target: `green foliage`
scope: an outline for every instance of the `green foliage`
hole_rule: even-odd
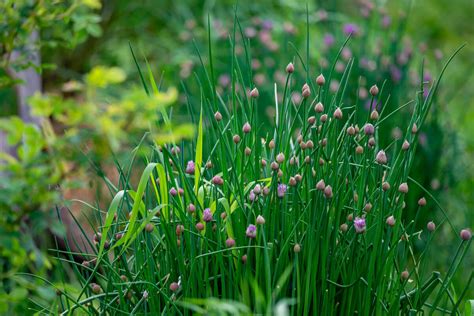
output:
[[[102,33],[99,25],[100,17],[94,10],[100,8],[100,1],[86,1],[78,0],[58,1],[48,0],[42,1],[20,0],[5,0],[0,3],[0,55],[6,57],[1,59],[0,68],[5,71],[11,68],[19,70],[35,66],[31,63],[30,54],[35,51],[40,50],[43,46],[58,47],[74,47],[83,42],[90,36],[99,37]],[[0,88],[16,83],[12,79],[3,74],[0,78]],[[30,36],[33,31],[39,31],[39,38],[34,41]],[[12,62],[10,56],[15,51],[20,55]]]
[[[275,128],[269,134],[258,118],[258,109],[263,99],[246,97],[247,86],[238,70],[246,71],[252,66],[245,62],[228,64],[233,84],[228,103],[216,97],[212,75],[214,71],[209,60],[210,69],[200,78],[202,95],[202,113],[197,142],[183,142],[180,150],[174,145],[153,148],[146,167],[134,191],[128,175],[121,172],[114,198],[103,224],[98,229],[94,238],[97,249],[93,254],[82,253],[86,259],[82,264],[72,263],[81,292],[77,295],[65,293],[51,307],[55,310],[69,303],[64,313],[80,310],[90,313],[142,313],[181,314],[218,312],[272,314],[283,309],[299,315],[314,314],[403,314],[442,311],[457,314],[472,278],[460,288],[453,287],[452,280],[460,265],[468,256],[472,240],[457,240],[455,254],[441,272],[428,270],[428,250],[442,228],[457,236],[458,232],[446,213],[436,229],[427,228],[417,229],[418,217],[407,220],[404,215],[408,211],[406,193],[420,184],[409,176],[416,157],[417,141],[433,103],[445,67],[427,97],[423,97],[423,85],[412,101],[372,120],[358,101],[347,103],[343,93],[353,88],[349,78],[354,59],[349,59],[340,88],[330,92],[331,72],[326,83],[319,86],[311,79],[306,82],[311,94],[296,101],[290,96],[301,87],[293,84],[299,74],[287,73],[284,88],[274,90]],[[410,106],[412,114],[404,126],[405,132],[400,140],[384,147],[380,139],[389,122],[404,106]],[[197,164],[198,171],[190,169],[188,159],[206,162],[203,166]],[[321,112],[315,108],[317,102],[325,103]],[[404,139],[411,145],[402,148]],[[310,69],[302,60],[302,69]],[[308,71],[305,78],[315,78]],[[213,114],[222,112],[222,119]],[[420,207],[417,214],[426,212]],[[236,83],[243,89],[235,90]]]

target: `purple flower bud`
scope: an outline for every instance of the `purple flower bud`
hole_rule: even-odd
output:
[[[256,196],[253,190],[251,190],[249,194],[249,199],[251,202],[255,201],[256,197]]]
[[[259,194],[261,193],[261,188],[260,184],[256,184],[253,190],[254,193],[258,195]]]
[[[257,230],[255,225],[251,224],[247,227],[246,232],[246,236],[249,238],[255,238],[256,236],[257,231],[255,230]]]
[[[176,196],[178,194],[177,190],[173,187],[169,190],[169,194],[172,196]]]
[[[354,226],[356,233],[364,233],[366,229],[366,223],[365,218],[356,217],[354,220]]]
[[[472,237],[472,233],[467,229],[463,229],[462,231],[461,229],[460,236],[463,241],[469,241]]]
[[[188,213],[194,213],[196,209],[194,204],[190,203],[187,208]]]
[[[287,188],[288,187],[284,184],[279,184],[277,188],[277,194],[279,198],[283,198],[286,192]]]
[[[385,152],[382,150],[381,150],[377,153],[376,158],[376,162],[383,165],[387,163],[387,158]]]
[[[374,126],[372,124],[368,123],[364,126],[364,133],[367,135],[373,135],[375,130],[374,131]]]
[[[188,161],[187,164],[185,172],[188,174],[193,175],[195,171],[195,163],[192,161]]]
[[[216,175],[216,177],[215,175],[212,179],[213,184],[216,185],[221,185],[225,182],[224,181],[221,177]]]
[[[329,199],[333,197],[333,193],[332,188],[330,185],[327,185],[324,190],[324,193],[325,197]]]
[[[209,222],[212,221],[213,218],[210,208],[206,208],[203,212],[203,219],[205,222]]]

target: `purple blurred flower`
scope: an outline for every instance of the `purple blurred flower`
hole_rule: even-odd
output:
[[[203,219],[205,222],[209,222],[212,221],[213,218],[212,215],[210,208],[206,208],[203,212]]]
[[[389,27],[391,23],[391,19],[390,16],[386,15],[382,18],[382,25],[384,28],[388,28]]]
[[[262,24],[261,23],[263,29],[270,30],[273,28],[273,22],[271,20],[267,19],[263,21]]]
[[[231,80],[230,76],[227,74],[221,74],[218,79],[219,85],[223,87],[227,87],[230,84]]]
[[[192,161],[188,161],[185,172],[190,175],[194,174],[195,170],[195,163]]]
[[[256,230],[257,230],[255,225],[251,224],[247,227],[246,232],[246,236],[249,238],[255,238],[256,236],[256,232],[257,234]]]
[[[352,23],[348,23],[343,26],[343,31],[348,37],[350,34],[357,35],[358,35],[359,31],[359,27],[356,25]]]
[[[402,74],[401,70],[397,67],[396,66],[392,66],[390,67],[391,77],[394,82],[399,82],[401,80]]]
[[[324,44],[328,47],[330,47],[334,44],[335,40],[333,35],[328,33],[326,33],[323,40]]]
[[[279,184],[277,188],[277,194],[279,198],[283,198],[286,192],[287,188],[288,187],[284,184]]]
[[[255,201],[256,197],[256,196],[253,190],[251,190],[249,194],[249,199],[251,202]]]
[[[366,223],[365,218],[361,218],[357,217],[354,220],[354,226],[356,233],[364,233],[366,229]]]
[[[245,36],[249,38],[254,38],[257,34],[257,32],[255,28],[253,27],[248,27],[246,28],[245,29]]]

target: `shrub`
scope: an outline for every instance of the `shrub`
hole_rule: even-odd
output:
[[[308,80],[303,84],[294,86],[295,71],[286,73],[284,86],[274,86],[275,128],[268,134],[258,113],[260,102],[259,93],[246,94],[256,85],[246,85],[243,78],[251,73],[250,65],[231,62],[230,94],[226,101],[216,91],[212,57],[202,79],[197,140],[161,146],[155,145],[148,164],[134,190],[128,174],[120,172],[121,177],[105,218],[91,241],[96,247],[96,253],[79,253],[86,259],[81,263],[73,263],[72,251],[64,254],[80,285],[80,294],[72,293],[57,285],[59,295],[51,310],[67,313],[78,309],[91,313],[200,313],[220,311],[239,313],[268,313],[289,310],[295,314],[387,314],[445,311],[457,313],[466,292],[453,296],[451,280],[471,243],[470,232],[457,230],[446,216],[442,222],[426,224],[427,229],[415,230],[417,217],[412,222],[404,219],[406,193],[421,185],[408,175],[414,162],[419,131],[423,128],[445,67],[433,87],[425,96],[422,82],[413,101],[388,112],[383,108],[375,117],[358,102],[347,103],[346,93],[353,88],[349,80],[354,59],[349,59],[338,89],[330,92],[331,72],[327,73],[325,83],[318,85],[315,81],[319,73],[301,74]],[[443,273],[427,270],[429,245],[442,225],[458,236],[457,251]],[[406,123],[403,138],[381,148],[378,137],[389,122],[403,107],[412,107],[412,116]],[[371,104],[380,103],[384,92],[373,84]],[[291,96],[296,89],[304,96],[296,102]],[[298,59],[301,66],[308,69],[303,59]],[[417,251],[420,240],[423,244],[422,251]],[[468,289],[473,274],[465,283]],[[247,89],[235,90],[236,84]],[[422,188],[430,200],[430,193]],[[230,59],[235,61],[235,50]]]

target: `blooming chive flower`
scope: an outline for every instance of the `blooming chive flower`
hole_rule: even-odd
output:
[[[346,36],[347,36],[351,34],[357,35],[359,31],[359,29],[357,25],[350,23],[343,25],[343,31]]]
[[[205,222],[209,222],[212,221],[213,217],[212,216],[211,210],[208,208],[206,208],[203,212],[203,219]]]
[[[195,163],[192,161],[188,161],[185,172],[190,175],[194,174],[195,170]]]
[[[279,184],[277,188],[277,194],[279,198],[283,198],[286,192],[287,188],[288,187],[284,184]]]
[[[357,217],[354,220],[354,227],[356,231],[356,233],[364,233],[366,229],[366,223],[365,218],[361,218]]]
[[[246,232],[246,236],[249,238],[255,238],[256,236],[256,226],[252,224],[250,224],[247,228]]]

